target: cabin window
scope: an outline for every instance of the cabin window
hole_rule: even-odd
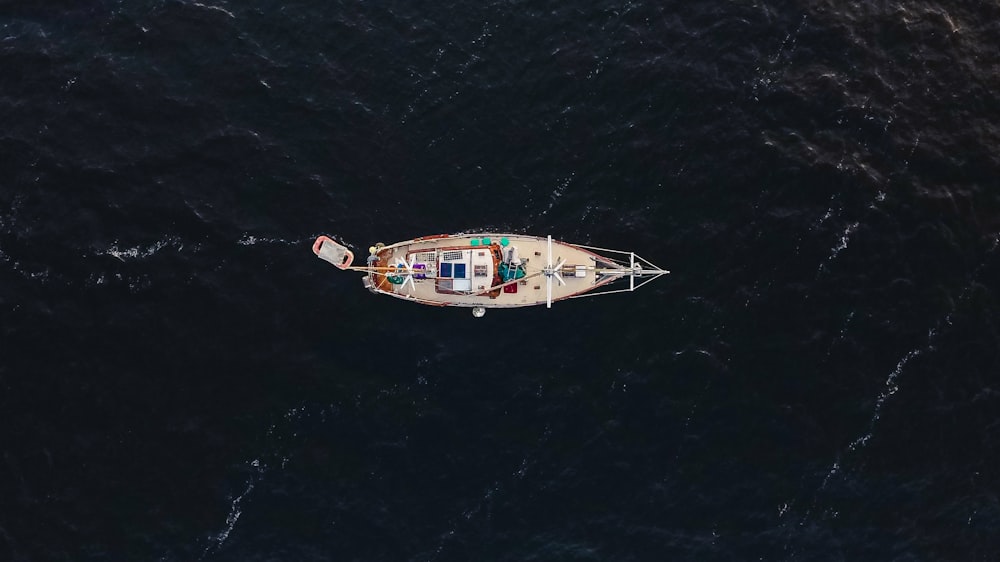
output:
[[[467,265],[464,263],[458,263],[442,262],[440,265],[439,277],[462,279],[467,278]]]

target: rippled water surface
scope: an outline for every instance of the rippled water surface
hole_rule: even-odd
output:
[[[0,3],[0,558],[14,560],[456,560],[993,560],[999,550],[1000,344],[997,297],[1000,274],[1000,65],[1000,6],[990,2],[501,2],[99,1]],[[309,247],[319,233],[334,236],[362,254],[367,246],[430,233],[485,230],[547,234],[571,242],[632,250],[675,273],[634,294],[556,303],[553,309],[493,310],[484,319],[371,295],[356,277],[315,259]]]

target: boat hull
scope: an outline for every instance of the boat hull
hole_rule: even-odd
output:
[[[669,272],[630,252],[572,244],[543,237],[509,233],[428,235],[389,245],[379,244],[372,246],[365,266],[351,266],[353,254],[344,246],[324,236],[319,237],[313,246],[315,255],[340,268],[365,273],[364,286],[373,292],[425,305],[473,308],[474,315],[481,316],[486,308],[512,308],[541,305],[576,297],[632,291]],[[610,287],[620,281],[626,283],[627,287]]]
[[[369,273],[369,288],[375,292],[427,305],[494,308],[512,308],[545,304],[585,293],[614,279],[599,279],[594,266],[605,261],[598,254],[565,242],[552,241],[552,264],[562,264],[557,270],[559,276],[551,281],[551,302],[548,298],[549,283],[543,270],[548,266],[548,238],[520,234],[488,233],[425,236],[379,248],[376,253],[378,267],[400,266],[395,276],[379,273]],[[509,248],[516,248],[522,262],[523,278],[505,280],[498,271]],[[441,261],[441,257],[450,253],[463,256],[459,259],[466,267],[462,277],[456,279],[455,266],[447,276],[442,270],[448,262]],[[435,258],[433,268],[424,260],[426,274],[414,274],[412,282],[408,279],[405,264],[417,265],[433,251]],[[483,262],[480,271],[487,274],[478,276],[474,268],[477,261]]]

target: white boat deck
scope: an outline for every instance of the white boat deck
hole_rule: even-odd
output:
[[[537,305],[547,303],[547,276],[543,271],[548,265],[548,242],[546,238],[508,234],[474,234],[420,238],[384,247],[377,251],[378,262],[371,265],[381,268],[398,267],[396,272],[370,273],[368,279],[374,291],[417,302],[449,306],[498,308]],[[552,266],[562,263],[551,283],[551,300],[556,301],[581,294],[613,281],[616,277],[596,270],[617,267],[597,254],[570,244],[552,241]],[[497,269],[502,253],[511,247],[516,247],[526,274],[522,280],[504,284]],[[500,245],[501,238],[508,241],[506,248]]]

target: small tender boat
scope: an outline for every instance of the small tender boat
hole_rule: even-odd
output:
[[[380,244],[370,247],[366,266],[353,266],[354,255],[347,247],[326,236],[319,236],[312,247],[315,255],[343,270],[364,272],[364,286],[373,292],[428,305],[465,307],[472,308],[476,317],[484,316],[486,308],[508,308],[546,304],[565,299],[632,291],[659,277],[670,273],[631,252],[620,251],[555,241],[550,237],[487,233],[424,236],[389,245]]]

